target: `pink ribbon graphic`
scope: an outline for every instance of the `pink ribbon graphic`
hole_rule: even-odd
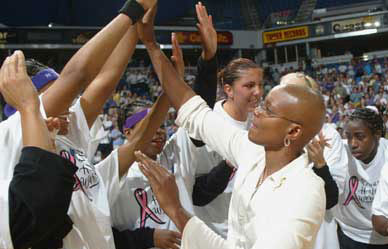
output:
[[[89,200],[91,200],[91,198],[87,195],[85,190],[84,189],[80,180],[76,174],[74,174],[75,184],[73,188],[73,190],[74,192],[80,190],[84,193]],[[71,154],[71,152],[75,153],[72,151],[70,152],[63,150],[60,152],[60,156],[61,156],[66,159],[70,161],[75,167],[76,165],[76,163],[75,156]]]
[[[358,207],[362,209],[364,209],[364,208],[361,203],[356,194],[359,183],[359,181],[357,177],[356,176],[352,176],[349,180],[349,189],[350,191],[347,197],[345,202],[342,204],[346,206],[353,200],[354,200]]]
[[[158,224],[164,224],[166,223],[162,221],[148,206],[148,199],[146,191],[143,189],[139,188],[134,191],[135,198],[140,207],[140,215],[141,219],[140,228],[144,228],[147,218],[151,218],[152,220]]]

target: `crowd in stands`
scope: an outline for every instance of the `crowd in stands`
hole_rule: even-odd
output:
[[[388,58],[376,59],[365,61],[354,58],[350,63],[333,64],[325,65],[316,65],[311,71],[306,73],[314,77],[319,83],[324,96],[327,109],[327,122],[332,123],[339,132],[343,136],[342,132],[345,124],[351,112],[356,108],[362,108],[369,107],[377,111],[383,115],[386,126],[388,123],[388,115],[387,111],[388,95]],[[284,67],[279,70],[278,69],[270,70],[271,73],[265,88],[267,92],[279,81],[280,77],[288,73],[302,70],[302,68],[297,69]]]

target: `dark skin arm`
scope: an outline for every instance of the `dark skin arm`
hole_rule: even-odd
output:
[[[373,215],[372,218],[372,222],[374,230],[378,232],[380,235],[384,236],[388,236],[388,220],[385,216],[381,216]]]
[[[169,99],[172,106],[177,110],[188,100],[195,95],[192,89],[185,83],[172,64],[162,51],[160,49],[154,38],[154,31],[153,22],[154,18],[150,18],[150,22],[146,23],[138,23],[137,25],[139,37],[143,43],[146,47],[154,67],[154,69],[161,83],[163,88]],[[154,17],[156,13],[156,9],[155,8],[153,15]]]
[[[77,97],[79,93],[89,85],[101,70],[101,69],[121,39],[133,23],[129,17],[123,14],[120,14],[115,18],[80,49],[70,60],[65,66],[56,82],[44,93],[42,99],[46,112],[47,116],[58,116],[67,111],[73,100]],[[155,4],[156,0],[137,0],[143,7],[146,11]]]

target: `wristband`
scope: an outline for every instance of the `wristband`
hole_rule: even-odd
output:
[[[145,12],[144,8],[135,0],[127,0],[123,7],[120,9],[119,13],[125,14],[126,15],[131,18],[133,24],[134,24],[140,19],[144,16]]]

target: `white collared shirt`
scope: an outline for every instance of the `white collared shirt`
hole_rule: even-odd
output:
[[[258,180],[264,168],[265,158],[264,148],[249,141],[247,131],[243,131],[224,121],[222,117],[212,111],[199,96],[195,96],[187,102],[180,108],[176,122],[187,130],[190,136],[203,141],[222,156],[238,167],[239,173],[236,178],[229,213],[229,228],[227,241],[223,239],[210,230],[205,224],[195,217],[191,218],[183,231],[182,248],[186,249],[203,248],[232,248],[299,249],[311,248],[325,212],[325,202],[324,183],[311,169],[308,164],[307,155],[303,154],[280,170],[267,178],[260,187],[256,188]]]

